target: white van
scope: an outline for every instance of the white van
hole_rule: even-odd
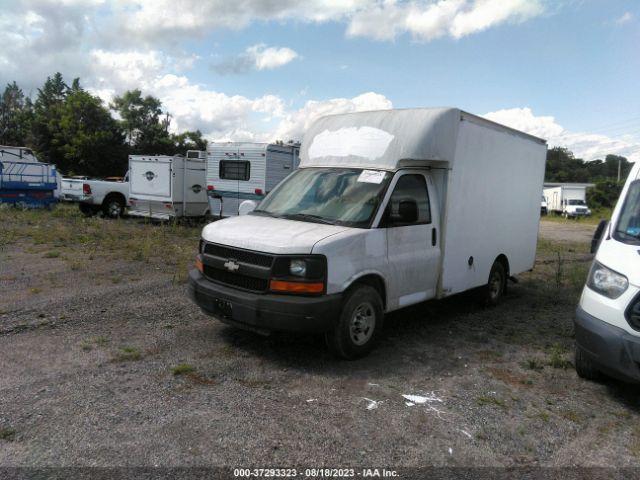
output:
[[[299,144],[289,144],[237,142],[215,143],[208,143],[207,152],[207,168],[206,179],[209,208],[212,215],[220,217],[235,216],[239,214],[239,206],[246,199],[260,201],[281,181],[297,168],[299,163]]]
[[[453,108],[374,111],[328,116],[317,120],[305,135],[300,152],[300,168],[278,185],[250,214],[221,220],[203,228],[200,250],[189,280],[189,294],[204,311],[227,323],[262,333],[278,330],[324,332],[331,350],[343,358],[355,358],[368,353],[380,333],[384,314],[425,300],[444,297],[482,286],[487,303],[494,304],[502,297],[509,277],[531,269],[534,264],[547,143],[540,139]]]
[[[595,379],[602,373],[630,382],[640,382],[640,163],[635,163],[608,224],[599,226],[592,245],[597,252],[578,306],[575,322],[576,349],[575,356],[575,368],[582,378]]]
[[[145,217],[160,220],[166,220],[182,217],[198,217],[205,216],[209,211],[205,186],[205,153],[198,151],[188,151],[186,158],[181,155],[165,156],[133,155],[129,157],[129,216]]]

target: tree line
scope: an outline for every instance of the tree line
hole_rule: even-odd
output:
[[[140,90],[132,90],[114,98],[111,104],[105,105],[103,101],[83,88],[76,77],[69,86],[60,73],[48,77],[33,99],[26,95],[15,81],[7,85],[0,99],[0,145],[32,147],[41,161],[55,164],[61,172],[67,175],[109,176],[124,175],[128,167],[128,154],[185,154],[189,149],[204,150],[207,144],[200,131],[187,131],[177,134],[170,132],[171,115],[163,110],[160,100],[152,96],[144,96]]]
[[[594,187],[587,190],[587,202],[591,208],[612,208],[617,200],[627,177],[633,165],[625,157],[609,154],[602,160],[585,161],[575,157],[573,153],[566,148],[555,147],[548,150],[547,155],[545,181],[549,182],[576,183],[595,183]]]

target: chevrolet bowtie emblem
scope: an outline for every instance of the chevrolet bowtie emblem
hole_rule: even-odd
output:
[[[222,265],[228,270],[228,271],[233,272],[237,271],[239,268],[239,264],[235,262],[236,261],[230,259]]]

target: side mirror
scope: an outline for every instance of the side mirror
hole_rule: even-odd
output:
[[[595,253],[598,248],[609,222],[606,220],[602,219],[598,225],[594,233],[591,243],[590,253]]]
[[[252,200],[246,200],[239,204],[238,213],[240,215],[245,215],[249,213],[254,210],[257,206],[256,202]]]
[[[404,200],[399,203],[399,211],[398,209],[400,223],[415,223],[418,219],[418,209],[417,202],[413,200]]]

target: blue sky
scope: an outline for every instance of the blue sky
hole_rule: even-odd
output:
[[[130,1],[75,0],[1,1],[0,25],[26,25],[17,32],[0,34],[0,80],[16,80],[31,93],[48,75],[59,69],[68,79],[80,75],[85,86],[107,100],[131,87],[159,96],[173,116],[175,129],[199,128],[211,139],[265,140],[301,136],[311,120],[324,113],[391,107],[456,106],[550,139],[550,144],[565,145],[589,160],[613,152],[640,159],[640,3],[636,0],[348,0],[341,2],[318,0],[275,2],[252,0],[198,2],[194,0],[142,0]]]

